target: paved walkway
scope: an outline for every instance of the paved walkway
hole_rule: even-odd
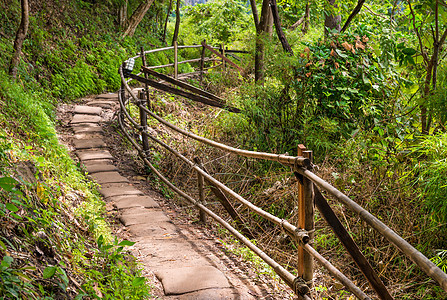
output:
[[[113,206],[118,211],[119,219],[131,235],[131,240],[137,242],[133,248],[149,274],[154,274],[162,286],[163,294],[160,298],[167,299],[277,299],[271,294],[267,293],[265,287],[258,285],[239,269],[224,261],[229,259],[222,253],[212,253],[206,239],[189,229],[176,226],[173,221],[160,207],[153,197],[146,195],[129,182],[127,178],[122,176],[114,163],[115,159],[107,149],[114,146],[105,144],[103,137],[103,132],[101,127],[102,117],[106,112],[110,116],[110,111],[118,109],[117,94],[102,94],[84,104],[75,106],[70,124],[74,134],[72,144],[78,157],[91,177],[101,186],[100,191],[108,206]]]

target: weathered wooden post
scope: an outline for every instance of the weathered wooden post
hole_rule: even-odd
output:
[[[149,92],[149,87],[147,83],[145,83],[145,87],[146,101],[147,107],[150,111],[151,109],[150,97]],[[142,65],[145,67],[147,66],[146,59],[144,52],[144,49],[142,45],[141,50]],[[148,75],[149,74],[145,73],[145,78],[148,79]]]
[[[298,210],[299,211],[298,226],[301,229],[307,231],[311,241],[313,240],[314,232],[314,209],[313,188],[313,184],[310,180],[303,176],[299,185]],[[298,247],[298,276],[301,276],[308,284],[311,288],[313,277],[313,257],[305,251],[302,247]],[[312,151],[308,151],[304,145],[300,144],[298,147],[298,156],[303,156],[312,160]]]
[[[177,79],[178,79],[178,45],[177,41],[174,41],[174,78]]]
[[[202,44],[201,60],[200,65],[200,79],[201,83],[203,81],[204,67],[205,51],[206,48],[203,45],[204,44],[206,44],[206,40],[203,40]]]
[[[140,118],[140,124],[142,128],[143,131],[147,132],[147,115],[146,111],[142,108],[140,106],[139,110]],[[138,93],[138,97],[139,101],[138,105],[142,106],[146,106],[146,99],[145,90],[140,90]],[[149,144],[147,135],[142,132],[141,135],[143,149],[146,153],[149,149]],[[143,61],[144,63],[145,61],[145,56],[143,47],[141,47],[141,53],[140,55]],[[147,89],[147,84],[146,86],[146,91]]]
[[[224,58],[225,56],[225,48],[224,44],[221,44],[221,52],[223,56]],[[226,68],[226,63],[224,59],[222,59],[223,69],[225,72]]]
[[[199,172],[197,171],[198,188],[199,192],[199,202],[203,205],[207,204],[206,203],[205,201],[204,184],[204,179],[203,175]],[[206,214],[201,208],[199,211],[199,218],[201,222],[205,223],[207,222],[206,218]],[[197,156],[194,160],[198,166],[203,170],[202,165],[200,160]]]

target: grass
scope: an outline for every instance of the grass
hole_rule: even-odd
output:
[[[134,259],[125,253],[124,247],[131,244],[125,241],[119,242],[113,238],[109,225],[105,220],[104,202],[96,195],[96,186],[86,179],[71,159],[66,149],[58,143],[53,121],[45,112],[46,99],[35,93],[27,92],[20,84],[11,82],[5,73],[0,70],[0,105],[3,111],[0,115],[0,222],[4,229],[0,238],[0,255],[2,259],[0,273],[3,283],[0,289],[0,295],[8,298],[51,299],[63,296],[71,298],[85,296],[96,297],[100,294],[107,299],[142,299],[149,295],[149,289]]]

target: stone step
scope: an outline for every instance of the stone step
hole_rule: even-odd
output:
[[[146,224],[155,223],[155,224],[163,222],[171,222],[169,218],[160,210],[150,210],[145,208],[139,207],[135,207],[123,211],[119,218],[122,224],[126,226],[141,224]]]
[[[131,185],[123,183],[125,184],[115,183],[117,184],[106,184],[101,186],[98,191],[99,191],[102,196],[107,199],[111,197],[129,195],[143,195],[143,193]]]
[[[104,94],[101,94],[96,96],[96,99],[114,99],[118,100],[118,94],[116,93],[108,93]]]
[[[72,128],[75,134],[95,133],[102,133],[103,131],[101,127],[101,126],[96,123],[79,123],[81,124],[76,124],[72,126]]]
[[[156,277],[162,282],[165,295],[176,295],[188,293],[206,289],[219,288],[229,288],[231,287],[227,279],[223,273],[216,268],[211,266],[197,266],[193,267],[184,267],[169,269],[162,269],[155,272]],[[213,297],[212,299],[217,299]]]
[[[72,124],[91,123],[99,123],[102,119],[100,116],[83,114],[75,114],[73,117],[73,118],[70,123]]]
[[[128,179],[122,176],[118,173],[118,172],[115,171],[111,172],[103,172],[91,174],[91,177],[98,183],[102,185],[102,184],[115,183],[124,183],[129,182]]]
[[[114,202],[114,207],[119,210],[124,209],[132,208],[134,207],[155,208],[159,207],[159,205],[152,197],[146,196],[136,196],[133,195],[129,196],[121,196],[113,197],[110,201]]]
[[[102,111],[102,108],[100,107],[96,107],[81,105],[77,105],[74,109],[74,113],[79,114],[96,115],[100,115]]]
[[[141,237],[133,237],[132,240],[137,242],[138,249],[141,254],[141,260],[143,264],[150,266],[154,271],[172,268],[184,267],[205,266],[210,265],[209,260],[204,256],[200,254],[194,249],[192,245],[195,241],[191,240],[186,241],[183,237],[160,239],[155,239],[152,237]]]
[[[87,105],[95,107],[98,107],[110,109],[114,107],[118,106],[118,103],[116,102],[104,100],[94,100],[89,102],[88,101]]]
[[[118,169],[115,165],[110,162],[110,160],[106,160],[102,161],[105,163],[96,163],[96,162],[92,160],[88,160],[88,161],[83,162],[85,168],[87,172],[91,174],[103,172],[118,171]],[[109,162],[111,163],[107,163],[107,162]]]
[[[169,222],[160,222],[156,224],[150,223],[151,224],[144,223],[146,224],[138,224],[127,226],[127,230],[133,237],[137,237],[139,238],[143,237],[149,239],[155,239],[159,240],[174,239],[179,237],[176,226]]]
[[[93,138],[89,139],[75,139],[73,140],[73,144],[76,149],[83,149],[98,148],[102,148],[106,147],[106,143],[101,139],[99,138]]]
[[[84,150],[82,151],[77,151],[77,155],[81,161],[96,160],[105,159],[109,159],[111,160],[115,158],[110,154],[110,152],[106,150]]]

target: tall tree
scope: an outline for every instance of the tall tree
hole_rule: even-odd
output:
[[[250,0],[256,31],[256,38],[255,61],[255,81],[261,83],[263,82],[264,76],[264,63],[265,41],[272,33],[273,19],[272,12],[269,6],[269,0],[263,0],[261,11],[261,15],[259,19],[255,0]]]
[[[164,25],[163,35],[162,38],[162,42],[165,43],[166,41],[167,26],[168,22],[172,7],[172,0],[170,0],[168,8]]]
[[[324,12],[325,22],[324,20],[325,31],[325,35],[329,34],[328,33],[328,29],[335,29],[339,31],[341,30],[341,15],[337,14],[335,14],[335,10],[337,7],[336,0],[327,0],[328,2],[325,7]]]
[[[428,134],[430,129],[431,117],[427,109],[427,103],[430,99],[430,95],[434,93],[437,88],[437,75],[440,55],[443,50],[445,51],[444,46],[447,36],[447,21],[445,16],[447,13],[447,6],[444,1],[434,0],[425,2],[424,5],[418,5],[418,11],[412,4],[412,0],[407,0],[409,11],[410,9],[410,21],[418,40],[419,50],[423,58],[425,71],[424,86],[422,92],[422,98],[423,102],[420,104],[421,116],[421,133]]]
[[[21,22],[17,31],[14,43],[14,52],[10,64],[9,69],[9,73],[15,80],[17,76],[17,67],[19,63],[23,43],[27,33],[29,24],[29,7],[28,0],[21,0]]]
[[[172,41],[172,45],[174,45],[175,41],[176,43],[178,39],[179,28],[180,24],[180,0],[177,0],[176,5],[176,20],[174,32]]]
[[[309,26],[310,13],[310,9],[309,2],[306,2],[305,11],[304,15],[295,23],[288,28],[291,30],[295,30],[298,26],[302,25],[301,31],[305,34],[307,33]]]
[[[289,44],[282,29],[278,11],[276,0],[270,0],[270,5],[272,13],[276,31],[279,39],[283,47],[283,49],[291,55],[293,55],[293,52],[290,45]]]
[[[360,11],[362,7],[366,0],[358,0],[358,2],[356,6],[348,17],[341,31],[342,32],[344,32],[348,27],[354,18]]]
[[[124,29],[125,26],[127,21],[127,14],[128,0],[123,0],[120,4],[119,2],[118,15],[118,21],[120,29]]]
[[[137,27],[151,6],[153,4],[154,0],[144,0],[135,10],[129,20],[127,21],[126,28],[123,34],[123,37],[128,36],[133,36]]]

